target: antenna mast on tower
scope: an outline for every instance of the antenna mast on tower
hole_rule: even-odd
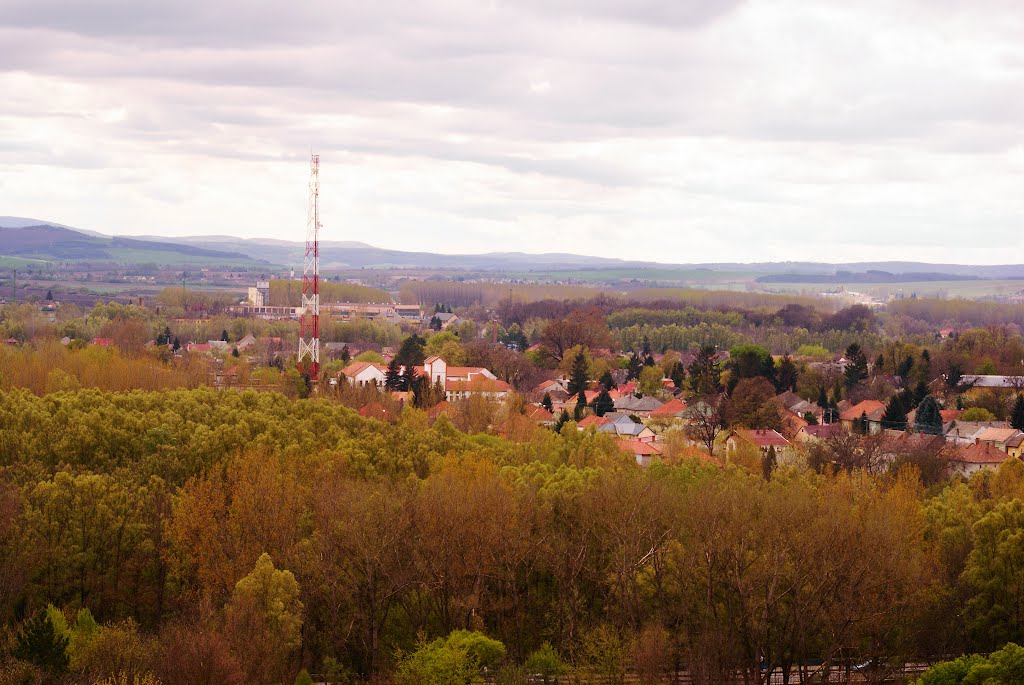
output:
[[[320,226],[319,213],[319,155],[312,154],[310,166],[309,199],[306,233],[306,246],[304,264],[299,332],[298,365],[300,373],[306,374],[313,384],[317,383],[319,374],[319,249],[318,243]]]

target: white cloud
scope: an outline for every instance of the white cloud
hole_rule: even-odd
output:
[[[920,259],[985,263],[1015,261],[1024,206],[1024,10],[1010,0],[806,3],[797,0],[480,2],[384,3],[200,1],[162,4],[129,0],[7,0],[0,7],[0,214],[34,216],[108,232],[303,237],[307,156],[312,147],[322,154],[326,232],[331,239],[357,239],[396,249],[567,251],[665,261]]]

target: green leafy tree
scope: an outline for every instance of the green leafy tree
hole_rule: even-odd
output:
[[[768,349],[758,345],[746,344],[733,347],[730,351],[728,366],[731,372],[729,379],[730,392],[741,379],[763,377],[776,384],[776,370],[774,361]]]
[[[980,647],[992,648],[1010,641],[1024,641],[1024,574],[1019,570],[1024,568],[1024,500],[1016,499],[1001,502],[991,511],[982,517],[973,527],[974,546],[968,558],[963,575],[964,580],[974,593],[968,601],[966,613],[969,627]]]
[[[409,653],[399,652],[395,680],[402,685],[467,685],[479,676],[481,669],[494,667],[504,659],[505,649],[503,644],[474,631],[455,631],[447,637],[428,642],[422,633],[419,638],[415,650]]]
[[[978,654],[966,655],[951,661],[945,661],[930,667],[913,685],[1004,685],[1024,683],[1024,648],[1012,642],[986,657]]]
[[[529,675],[542,677],[542,682],[546,685],[557,680],[558,677],[566,672],[566,667],[557,650],[548,642],[544,642],[540,647],[529,655],[525,663],[526,669]]]
[[[966,410],[959,420],[959,421],[970,422],[989,422],[996,421],[997,417],[989,410],[983,407],[973,407]]]
[[[289,657],[300,645],[303,620],[303,610],[298,583],[290,571],[276,569],[269,554],[263,553],[257,561],[254,570],[237,582],[230,602],[226,610],[228,629],[232,635],[236,654],[245,667],[251,682],[280,681],[287,667]]]
[[[313,681],[310,675],[306,669],[302,669],[297,675],[293,685],[313,685]]]

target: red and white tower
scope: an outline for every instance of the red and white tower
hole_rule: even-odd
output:
[[[320,226],[319,213],[319,155],[313,154],[311,158],[309,189],[309,205],[306,232],[306,245],[303,274],[298,355],[298,366],[301,373],[308,375],[312,383],[317,383],[319,374],[319,247],[318,243]]]

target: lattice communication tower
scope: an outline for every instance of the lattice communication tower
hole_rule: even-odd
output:
[[[300,373],[307,375],[312,383],[317,383],[319,375],[319,315],[320,307],[319,284],[319,155],[313,153],[310,164],[309,203],[306,231],[306,244],[303,275],[299,333],[298,364]]]

